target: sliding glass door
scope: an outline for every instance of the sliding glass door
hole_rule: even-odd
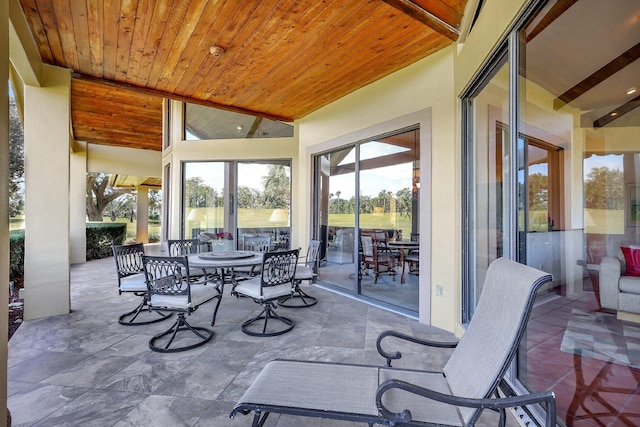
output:
[[[211,233],[226,243],[229,248],[242,248],[244,238],[250,236],[270,237],[272,248],[290,248],[290,217],[291,173],[290,160],[266,160],[264,161],[221,161],[187,162],[183,163],[183,238],[197,238],[202,232]]]
[[[541,288],[508,382],[516,392],[552,390],[556,393],[559,422],[564,425],[638,425],[637,392],[640,364],[634,363],[636,339],[629,334],[629,296],[617,289],[632,279],[628,263],[636,261],[623,255],[640,242],[638,206],[640,198],[640,119],[637,88],[640,72],[638,20],[629,19],[640,14],[639,2],[619,2],[614,9],[601,2],[582,0],[571,2],[543,1],[533,3],[529,16],[524,18],[463,99],[465,126],[465,177],[464,250],[465,321],[471,319],[489,262],[503,255],[552,274],[554,280]],[[602,289],[613,270],[613,299],[608,299]],[[534,411],[521,417],[539,417],[541,413]]]
[[[362,296],[413,312],[418,312],[419,261],[414,261],[409,269],[403,258],[410,250],[403,247],[392,248],[392,244],[399,244],[403,241],[412,241],[414,260],[419,257],[419,196],[420,176],[419,157],[419,128],[402,130],[344,147],[316,156],[315,163],[317,190],[316,198],[317,235],[321,241],[321,266],[318,279],[323,282]],[[376,262],[364,262],[361,239],[362,235],[373,236],[380,259],[391,255],[390,264],[382,270]]]

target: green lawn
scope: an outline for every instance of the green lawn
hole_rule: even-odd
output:
[[[407,240],[410,238],[411,228],[411,218],[405,215],[401,216],[397,214],[393,215],[388,213],[384,214],[364,214],[360,215],[360,229],[382,229],[386,230],[391,229],[402,230],[403,239]],[[355,223],[355,216],[352,214],[329,214],[329,227],[354,227]]]

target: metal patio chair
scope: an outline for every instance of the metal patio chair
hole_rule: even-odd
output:
[[[271,250],[272,240],[270,236],[264,236],[252,237],[246,236],[242,238],[241,250],[254,252],[265,253]],[[246,268],[241,267],[233,269],[236,279],[250,278],[259,275],[260,271],[259,265]]]
[[[547,427],[555,426],[556,419],[555,396],[551,391],[515,396],[500,397],[497,389],[507,392],[502,379],[516,353],[524,333],[537,291],[542,284],[552,280],[550,275],[527,266],[500,257],[489,266],[481,296],[472,319],[465,333],[458,343],[441,343],[419,339],[389,330],[378,337],[377,346],[379,352],[387,361],[387,367],[289,360],[275,360],[267,364],[230,413],[231,418],[240,413],[247,414],[254,412],[253,427],[262,426],[271,412],[276,413],[351,421],[390,426],[474,426],[484,409],[499,411],[501,427],[506,423],[506,409],[537,404],[545,405]],[[421,371],[391,367],[391,361],[401,358],[401,353],[383,350],[381,342],[387,337],[407,340],[415,344],[439,347],[455,347],[443,371]]]
[[[262,306],[262,310],[259,315],[244,322],[241,327],[244,333],[254,336],[274,336],[283,334],[293,329],[295,323],[291,319],[280,316],[275,312],[276,308],[275,302],[285,296],[292,294],[294,287],[294,280],[300,248],[293,250],[270,252],[264,254],[260,275],[237,284],[232,292],[251,298]],[[268,329],[269,321],[277,321],[281,326],[274,329]]]
[[[197,238],[192,239],[179,239],[167,240],[168,256],[175,257],[193,254],[201,252],[201,241]],[[219,275],[216,269],[190,268],[189,273],[190,279],[198,282],[203,283],[219,279]]]
[[[294,287],[293,294],[281,298],[278,302],[279,306],[290,308],[298,308],[311,307],[317,303],[317,298],[309,295],[303,291],[300,287],[301,282],[305,280],[312,284],[317,276],[317,272],[318,256],[321,242],[318,240],[311,240],[309,244],[308,250],[303,263],[299,263],[296,269],[294,280]]]
[[[127,326],[146,325],[161,321],[171,316],[171,312],[167,314],[158,312],[159,317],[155,317],[155,312],[152,319],[146,310],[148,301],[147,288],[143,267],[144,243],[136,243],[127,245],[113,245],[112,249],[117,271],[118,289],[119,294],[127,293],[131,293],[141,298],[140,303],[132,310],[119,316],[118,320],[119,324]]]
[[[143,262],[149,297],[149,309],[153,311],[170,312],[177,312],[177,320],[169,329],[152,337],[149,342],[149,347],[152,351],[167,353],[183,351],[198,347],[209,341],[213,336],[213,331],[207,328],[191,326],[186,319],[186,315],[190,315],[201,305],[215,298],[218,300],[214,312],[211,326],[213,326],[222,295],[219,287],[212,284],[195,284],[190,280],[188,260],[187,256],[179,257],[143,256]],[[192,337],[189,339],[179,332],[189,331],[195,335],[195,341]],[[170,347],[174,342],[178,342],[176,346]]]

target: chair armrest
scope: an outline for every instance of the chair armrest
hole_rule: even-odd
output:
[[[381,342],[385,337],[390,336],[394,337],[422,345],[439,348],[454,348],[457,346],[457,342],[443,342],[420,339],[395,331],[385,331],[378,336],[376,346],[379,354],[387,360],[387,366],[391,368],[391,360],[400,359],[403,355],[397,350],[394,355],[384,351],[381,346]]]
[[[600,266],[599,273],[600,302],[603,308],[618,310],[618,299],[619,289],[618,285],[621,274],[621,263],[617,258],[607,256],[602,259]]]
[[[392,423],[406,423],[410,422],[412,418],[410,410],[406,409],[399,413],[392,412],[387,409],[382,402],[382,397],[387,390],[394,389],[400,389],[433,400],[456,406],[461,406],[474,408],[495,410],[500,412],[501,420],[500,425],[504,425],[504,421],[505,414],[504,409],[541,403],[546,403],[546,415],[545,426],[550,427],[555,426],[556,420],[556,413],[555,394],[551,391],[535,393],[525,395],[479,399],[456,396],[441,393],[428,389],[400,380],[388,380],[380,385],[376,393],[376,406],[381,415]]]

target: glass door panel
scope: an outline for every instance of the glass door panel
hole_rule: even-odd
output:
[[[351,146],[326,154],[316,157],[316,168],[318,187],[318,221],[321,244],[320,257],[322,261],[318,274],[318,280],[355,292],[355,277],[357,273],[357,268],[355,252],[355,230],[356,176],[355,172],[356,146]]]
[[[290,245],[290,232],[291,169],[289,160],[277,161],[237,162],[237,220],[239,247],[243,247],[243,239],[247,237],[271,237],[271,249],[288,249]]]
[[[480,89],[473,99],[470,114],[477,125],[472,129],[474,145],[469,148],[469,157],[474,162],[470,170],[472,181],[469,185],[468,204],[471,218],[468,244],[469,252],[469,280],[470,284],[465,305],[470,320],[481,291],[488,265],[494,260],[502,256],[509,256],[508,237],[511,234],[509,216],[510,191],[509,172],[510,151],[508,133],[509,117],[508,62],[505,56],[490,73],[485,85]]]
[[[189,162],[184,164],[183,170],[184,178],[184,189],[183,234],[184,238],[197,238],[202,232],[217,233],[225,231],[225,162]]]
[[[372,236],[375,247],[372,263],[366,253],[364,259],[369,261],[363,263],[360,287],[362,295],[413,311],[418,312],[418,289],[419,283],[417,272],[411,273],[405,265],[404,259],[410,249],[390,246],[398,241],[410,240],[411,236],[419,233],[413,220],[417,215],[417,202],[420,171],[418,165],[419,154],[418,152],[419,130],[411,131],[378,139],[360,144],[359,181],[359,223],[361,236]]]

